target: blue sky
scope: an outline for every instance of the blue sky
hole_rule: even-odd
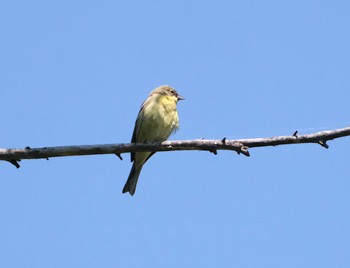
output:
[[[152,89],[165,83],[172,86],[187,99],[179,103],[180,129],[171,139],[220,138],[226,137],[232,139],[288,135],[297,130],[302,134],[349,126],[350,70],[350,3],[346,1],[132,1],[15,1],[0,2],[0,74],[1,117],[0,148],[12,148],[129,142],[139,107]],[[113,155],[53,158],[49,160],[24,160],[18,170],[6,162],[0,162],[0,258],[3,267],[323,267],[350,267],[350,202],[349,137],[329,142],[330,150],[316,145],[297,145],[251,149],[249,158],[230,152],[220,152],[216,156],[207,152],[192,151],[156,153],[143,169],[135,196],[123,195],[121,191],[131,168],[128,155],[121,161]]]

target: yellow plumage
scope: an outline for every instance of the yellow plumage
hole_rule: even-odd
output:
[[[184,99],[176,91],[176,90],[168,86],[160,86],[152,91],[141,107],[136,121],[131,143],[146,143],[161,142],[167,140],[170,135],[179,127],[179,120],[177,110],[177,101]],[[135,153],[131,153],[131,161],[134,162],[128,179],[123,189],[123,193],[128,192],[132,195],[135,193],[137,183],[143,164],[155,153],[151,152],[139,152]]]

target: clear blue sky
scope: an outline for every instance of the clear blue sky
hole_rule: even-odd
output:
[[[158,1],[12,1],[0,2],[0,83],[1,117],[0,148],[12,148],[129,142],[140,105],[152,89],[162,84],[172,85],[187,99],[179,104],[180,130],[170,139],[221,138],[226,137],[231,139],[290,135],[297,129],[302,134],[349,126],[350,70],[350,1]],[[252,149],[250,158],[220,151],[218,155],[197,151],[157,153],[144,168],[134,197],[120,193],[131,168],[128,154],[122,162],[115,155],[70,157],[22,161],[18,170],[6,162],[0,162],[0,258],[2,267],[297,267],[350,267],[350,194],[349,137],[329,142],[329,150],[317,145],[300,145]]]

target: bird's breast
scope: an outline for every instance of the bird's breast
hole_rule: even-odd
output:
[[[148,141],[163,141],[167,139],[173,131],[177,129],[179,125],[178,112],[177,114],[176,103],[172,100],[168,100],[167,98],[163,98],[159,100],[151,103],[146,109],[144,115],[145,117],[143,123],[142,130],[141,130],[144,134]]]

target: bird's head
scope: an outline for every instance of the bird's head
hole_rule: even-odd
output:
[[[184,100],[184,98],[180,95],[179,95],[175,89],[167,85],[163,85],[155,89],[151,92],[150,96],[154,95],[158,95],[165,96],[169,99],[173,100],[176,102],[179,100]]]

